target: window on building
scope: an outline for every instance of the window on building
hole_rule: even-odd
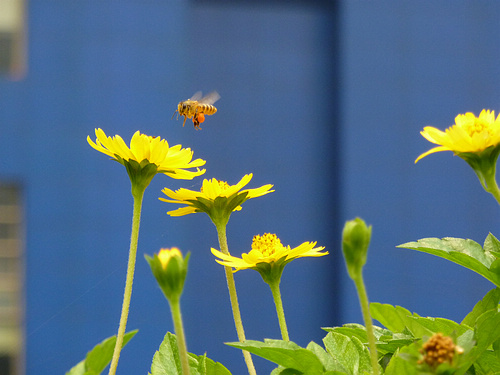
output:
[[[24,278],[23,235],[21,195],[19,185],[0,184],[0,375],[23,375],[24,349],[24,287],[23,282]]]
[[[23,78],[26,68],[26,45],[25,0],[0,0],[0,75],[15,79]]]

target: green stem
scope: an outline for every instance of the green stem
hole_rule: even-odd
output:
[[[373,329],[372,319],[369,310],[369,303],[363,278],[361,271],[358,276],[353,279],[357,290],[362,312],[367,334],[371,360],[372,368],[372,375],[378,375],[379,371],[378,366],[378,358]]]
[[[231,267],[224,266],[228,288],[230,296],[230,299],[234,321],[239,341],[243,342],[246,340],[241,317],[237,295],[233,273]],[[219,244],[221,249],[221,252],[227,255],[230,255],[228,249],[226,231],[226,224],[216,224],[218,235]],[[243,355],[250,375],[256,375],[256,372],[251,355],[248,351],[243,350]]]
[[[188,357],[184,331],[179,298],[177,300],[169,301],[170,303],[171,312],[174,325],[181,362],[182,368],[182,373],[185,375],[189,375],[190,373]]]
[[[289,341],[289,336],[287,328],[281,296],[279,285],[280,281],[279,280],[274,282],[270,282],[269,284],[273,297],[275,304],[282,337],[283,341]]]
[[[485,176],[484,175],[485,180],[485,184],[483,184],[484,189],[488,192],[493,195],[493,196],[497,201],[500,205],[500,190],[497,184],[495,177],[495,173],[492,173]]]
[[[122,308],[122,309],[118,332],[112,360],[109,371],[109,375],[115,375],[121,350],[123,343],[123,338],[125,333],[129,310],[132,291],[133,280],[135,268],[139,232],[141,212],[144,189],[133,194],[134,203],[133,208],[133,212],[131,236],[129,254],[128,264]]]

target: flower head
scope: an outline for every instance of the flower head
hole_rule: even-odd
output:
[[[178,300],[183,290],[184,283],[186,276],[190,254],[189,252],[184,259],[179,249],[174,247],[170,249],[162,248],[159,252],[152,257],[145,255],[145,256],[158,283],[163,292],[169,301]]]
[[[204,173],[206,169],[200,170],[197,168],[207,163],[201,159],[192,160],[193,152],[188,148],[184,148],[180,145],[170,147],[164,138],[148,136],[137,131],[132,137],[129,148],[120,136],[108,137],[101,128],[95,130],[96,140],[94,143],[88,135],[87,140],[91,147],[109,156],[114,160],[122,164],[126,167],[132,182],[137,181],[148,184],[156,173],[162,173],[176,179],[191,179]],[[188,168],[196,168],[196,171],[189,171]]]
[[[463,349],[459,346],[455,345],[451,337],[445,336],[441,333],[436,333],[423,345],[419,352],[424,356],[419,362],[420,364],[425,363],[434,369],[443,363],[447,363],[452,364],[455,355],[463,353]]]
[[[198,212],[204,212],[208,214],[214,222],[227,222],[231,213],[235,211],[241,210],[241,204],[247,200],[267,194],[275,190],[271,190],[273,185],[268,184],[259,188],[240,190],[249,183],[252,178],[253,174],[247,174],[235,185],[230,185],[226,182],[218,180],[214,178],[210,180],[204,179],[200,191],[194,191],[182,188],[175,191],[165,188],[161,191],[170,199],[160,197],[159,199],[165,202],[181,204],[186,206],[166,213],[171,216],[181,216]]]
[[[424,138],[438,146],[420,155],[415,161],[415,163],[426,156],[433,153],[443,151],[452,151],[459,156],[462,153],[479,153],[492,146],[496,146],[500,144],[500,115],[495,119],[494,111],[486,110],[482,110],[478,118],[470,112],[456,116],[454,125],[444,131],[445,132],[430,126],[425,127],[421,133]]]
[[[315,247],[317,242],[305,242],[293,249],[289,246],[284,246],[275,234],[265,233],[267,234],[254,236],[252,244],[252,250],[248,253],[243,253],[241,258],[225,254],[213,248],[211,250],[214,255],[220,258],[215,260],[220,264],[234,268],[234,272],[244,269],[253,269],[259,271],[266,282],[280,277],[285,265],[296,258],[305,257],[317,257],[327,255],[329,252],[321,252],[325,247]]]

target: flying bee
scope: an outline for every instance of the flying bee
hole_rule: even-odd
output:
[[[201,92],[195,93],[191,98],[184,101],[179,102],[177,109],[173,114],[172,119],[177,112],[177,119],[179,115],[184,116],[184,120],[183,125],[184,126],[187,118],[192,118],[195,129],[201,129],[199,125],[205,120],[205,115],[212,115],[217,112],[217,108],[213,105],[219,98],[220,100],[220,96],[215,90],[204,97],[203,98]]]

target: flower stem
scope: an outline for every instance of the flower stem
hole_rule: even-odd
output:
[[[280,284],[279,280],[268,283],[270,287],[273,297],[275,304],[282,337],[283,341],[289,341],[289,336],[286,323],[283,306],[281,296],[279,285]]]
[[[354,282],[357,290],[362,312],[367,334],[370,353],[372,369],[372,375],[379,375],[378,358],[373,329],[373,325],[371,316],[369,310],[369,304],[363,277],[361,272],[354,278]]]
[[[174,327],[177,339],[177,343],[179,351],[181,361],[182,369],[182,374],[189,375],[190,373],[188,357],[184,331],[179,299],[171,301],[169,300]]]
[[[109,375],[115,375],[122,346],[127,322],[130,304],[135,266],[139,232],[142,203],[145,188],[132,194],[134,199],[133,208],[133,212],[131,236],[129,254],[128,264],[123,301],[122,305],[122,309],[117,338],[109,371]]]
[[[243,342],[246,340],[243,326],[239,306],[235,284],[233,273],[231,267],[224,266],[229,293],[234,321],[239,341]],[[218,235],[219,245],[223,254],[229,255],[226,232],[226,224],[216,224]],[[248,351],[243,350],[243,355],[250,375],[256,375],[256,372],[251,355]]]
[[[485,176],[485,184],[483,184],[484,189],[488,192],[493,195],[493,196],[497,201],[500,205],[500,190],[496,181],[495,177],[495,173],[493,173]]]

